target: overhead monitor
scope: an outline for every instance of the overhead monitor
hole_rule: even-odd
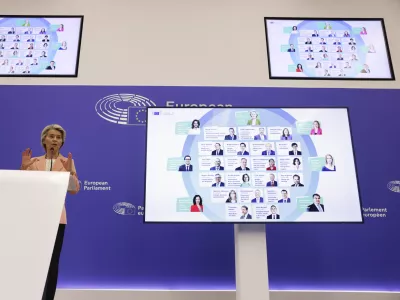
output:
[[[33,16],[29,15],[13,16],[0,16],[0,76],[21,77],[78,77],[79,56],[83,21],[83,16]]]
[[[303,79],[346,80],[350,79],[357,80],[395,80],[383,19],[345,19],[295,18],[264,18],[266,36],[270,79]]]
[[[169,108],[147,108],[145,222],[220,222],[229,223],[246,222],[251,223],[266,222],[363,222],[362,216],[348,110],[343,108]]]

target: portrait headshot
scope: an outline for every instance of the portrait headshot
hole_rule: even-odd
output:
[[[250,118],[247,123],[247,125],[255,126],[257,125],[261,125],[261,121],[258,118],[258,113],[255,111],[251,111],[250,114]]]
[[[193,165],[191,163],[191,157],[188,155],[187,154],[184,158],[184,162],[185,162],[183,165],[179,166],[179,171],[183,171],[184,172],[189,171],[193,171]]]
[[[200,133],[200,121],[196,119],[194,119],[191,124],[191,128],[189,130],[188,135],[199,135]]]
[[[203,212],[203,208],[202,197],[199,195],[195,195],[193,198],[193,205],[191,205],[190,210],[190,212]]]

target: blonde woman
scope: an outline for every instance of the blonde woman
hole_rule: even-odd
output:
[[[75,182],[76,189],[74,191],[70,191],[71,194],[75,194],[80,190],[79,181],[76,173],[75,164],[70,152],[66,158],[59,152],[65,142],[66,132],[60,125],[53,124],[45,127],[41,134],[41,144],[44,150],[45,154],[38,157],[32,157],[32,150],[29,148],[22,153],[22,163],[20,169],[22,170],[45,171],[69,172]],[[46,284],[44,290],[42,300],[53,300],[56,292],[58,276],[58,266],[64,237],[64,233],[67,222],[65,206],[64,207],[60,219],[59,226],[51,260],[47,276]]]

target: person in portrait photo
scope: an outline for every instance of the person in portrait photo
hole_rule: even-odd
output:
[[[235,132],[234,128],[229,128],[229,135],[225,135],[225,138],[223,139],[228,140],[236,140],[237,138],[236,134],[235,136]]]
[[[296,68],[296,72],[303,72],[303,68],[302,64],[297,64]]]
[[[262,155],[268,156],[273,155],[275,155],[275,151],[273,150],[272,149],[272,144],[270,143],[266,143],[265,146],[266,150],[264,151],[262,151]]]
[[[224,168],[225,167],[221,166],[221,160],[218,158],[216,158],[214,162],[215,165],[209,169],[215,171],[224,170]]]
[[[16,35],[13,41],[14,42],[20,42],[21,40],[20,41],[20,36],[18,35]]]
[[[177,170],[184,172],[189,171],[193,171],[193,165],[191,163],[191,157],[188,155],[187,154],[184,158],[185,163],[183,165],[179,166],[179,169]]]
[[[330,66],[328,67],[330,68],[332,68],[336,69],[337,68],[335,64],[335,63],[332,62]]]
[[[48,43],[44,43],[42,46],[42,48],[47,49],[48,47]]]
[[[0,51],[0,57],[1,57],[5,56],[3,55],[3,51]]]
[[[352,54],[352,56],[351,60],[354,61],[358,61],[358,59],[356,55],[354,54]]]
[[[341,45],[340,39],[335,39],[335,43],[334,41],[333,45]]]
[[[326,45],[326,42],[324,38],[321,38],[320,41],[320,43],[318,44],[322,45]]]
[[[261,192],[258,188],[256,191],[255,189],[255,199],[254,197],[251,201],[251,203],[264,203],[264,200],[262,196],[261,198]]]
[[[343,36],[346,37],[350,37],[350,35],[348,31],[345,31]]]
[[[315,69],[316,68],[322,68],[322,66],[321,62],[317,62]]]
[[[30,19],[26,19],[22,25],[24,27],[30,27],[31,26],[29,20]]]
[[[56,61],[51,61],[49,66],[45,68],[47,69],[45,70],[55,70],[56,69],[55,62]]]
[[[255,126],[257,125],[261,125],[261,123],[259,119],[258,118],[258,113],[255,111],[251,111],[250,114],[250,120],[248,120],[247,125]]]
[[[212,187],[224,187],[225,185],[225,183],[220,180],[222,179],[220,174],[215,174],[215,183],[212,184]]]
[[[31,27],[27,29],[24,33],[25,34],[33,34],[33,30]]]
[[[293,44],[290,44],[290,48],[288,48],[287,52],[296,52],[296,51]]]
[[[314,34],[313,32],[312,37],[319,37],[319,34],[317,30],[314,30]]]
[[[14,66],[10,66],[9,72],[7,73],[11,74],[14,74],[15,72]]]
[[[304,187],[304,183],[303,185],[300,180],[300,176],[296,174],[296,175],[293,176],[294,185],[293,183],[291,186],[292,187]]]
[[[291,144],[292,150],[289,151],[289,155],[301,155],[302,153],[302,152],[298,150],[298,145],[297,143],[293,143]]]
[[[328,54],[324,53],[322,56],[322,59],[325,61],[329,60],[329,58]]]
[[[192,121],[191,128],[188,133],[190,135],[199,135],[200,133],[200,121],[196,119],[195,119]]]
[[[346,69],[350,69],[351,67],[350,63],[348,62],[346,62],[344,68]]]
[[[238,203],[237,195],[235,190],[232,190],[229,192],[229,196],[225,203]]]
[[[351,46],[350,51],[351,52],[356,52],[357,50],[358,49],[354,46]]]
[[[30,65],[38,65],[38,62],[36,58],[32,61],[34,62]]]
[[[244,143],[240,143],[240,151],[237,152],[237,155],[249,155],[249,153],[250,152],[246,151],[246,144]]]
[[[322,46],[320,51],[318,51],[324,53],[327,52],[326,46]]]
[[[18,50],[19,48],[18,43],[14,43],[13,47],[9,48],[12,49]]]
[[[238,167],[234,170],[237,171],[250,171],[250,168],[247,167],[247,160],[246,158],[242,158],[241,161],[241,166]]]
[[[19,66],[22,66],[23,64],[22,60],[18,60],[17,64],[15,65]]]
[[[293,170],[301,170],[301,162],[299,158],[294,158],[293,161]]]
[[[7,66],[9,65],[9,60],[7,59],[5,59],[2,64],[2,65]]]
[[[288,194],[287,190],[282,190],[281,192],[282,198],[278,200],[278,203],[290,203],[291,201],[289,197],[288,198]]]
[[[312,43],[311,39],[309,38],[308,37],[305,43],[307,45],[311,45]]]
[[[200,195],[195,195],[193,198],[193,205],[191,205],[190,212],[203,212],[203,206],[202,199]]]
[[[298,34],[298,30],[297,26],[293,26],[292,28],[292,32],[290,33],[294,34]]]
[[[365,65],[364,63],[363,68],[361,71],[361,73],[370,73],[371,72],[369,67],[366,63]]]
[[[64,40],[59,48],[59,50],[67,50],[67,42],[65,41]]]
[[[249,213],[248,211],[248,207],[246,206],[242,206],[241,208],[242,214],[240,218],[241,219],[252,219],[252,217]]]
[[[332,28],[331,24],[329,22],[325,22],[325,24],[324,29],[327,30],[331,30]]]
[[[247,174],[243,174],[242,177],[242,182],[240,186],[241,187],[246,188],[244,187],[249,187],[251,186],[250,181],[250,176]]]
[[[310,132],[310,135],[322,135],[322,129],[321,129],[319,121],[315,120],[313,123],[313,126]]]
[[[30,36],[27,40],[27,42],[35,42],[34,36]]]
[[[267,135],[266,137],[264,130],[265,132],[264,128],[259,128],[259,132],[258,134],[254,136],[254,140],[267,140]]]
[[[309,45],[305,51],[306,52],[313,52],[313,48],[310,46]]]
[[[292,140],[292,136],[291,136],[288,128],[284,128],[282,132],[281,138],[279,139],[284,140]]]
[[[360,33],[360,35],[367,35],[367,31],[365,27],[362,27],[362,29]]]
[[[307,59],[308,60],[314,60],[314,58],[312,54],[310,53],[309,52]]]
[[[30,43],[28,47],[28,50],[33,50],[34,48],[34,44],[32,43]]]
[[[30,69],[29,66],[26,66],[25,70],[22,72],[25,74],[29,74],[30,73]]]
[[[47,55],[46,51],[42,51],[41,56],[39,57],[44,58],[48,57],[47,56]]]
[[[313,201],[314,203],[308,206],[307,209],[308,212],[324,212],[324,205],[320,203],[320,195],[316,193],[314,194],[313,195]]]
[[[267,219],[280,219],[280,215],[278,214],[277,213],[277,207],[275,205],[271,205],[271,214],[267,216]]]
[[[329,31],[328,36],[329,37],[336,37],[336,32],[332,31]]]
[[[325,155],[325,165],[322,169],[322,171],[336,171],[336,167],[334,161],[333,156],[329,154]]]
[[[221,144],[219,143],[215,143],[215,150],[213,150],[211,155],[215,156],[222,155],[223,155],[223,150],[221,148]]]
[[[68,191],[69,194],[77,194],[80,189],[80,182],[78,178],[72,153],[68,153],[67,157],[63,156],[60,152],[65,142],[66,132],[60,125],[53,124],[45,127],[41,133],[41,145],[44,151],[43,155],[38,157],[32,157],[32,149],[28,148],[22,154],[22,161],[20,167],[20,171],[47,172],[65,172],[69,176],[69,180],[74,182],[74,188]],[[64,204],[59,218],[57,234],[53,239],[53,246],[50,263],[48,261],[46,282],[41,299],[49,300],[54,298],[56,291],[58,278],[60,254],[62,250],[65,230],[67,226],[67,215],[65,206]],[[41,191],[44,193],[47,191]]]
[[[356,45],[356,43],[353,38],[350,38],[350,40],[348,44],[349,45]]]
[[[59,28],[56,30],[59,32],[63,32],[64,30],[64,25],[62,24],[60,24]]]
[[[39,33],[40,34],[46,34],[46,32],[45,28],[42,28]]]
[[[345,74],[343,69],[339,69],[341,70],[338,72],[340,72],[338,76],[340,77],[344,77],[347,75]]]
[[[368,53],[376,53],[376,52],[375,48],[373,44],[370,44],[368,47]]]
[[[17,51],[13,51],[13,57],[18,57],[19,56],[19,52]]]
[[[338,53],[343,52],[342,47],[340,46],[338,46],[336,52]]]
[[[343,54],[338,54],[337,60],[344,60],[343,56],[341,55]]]
[[[276,170],[275,160],[273,159],[269,159],[266,169],[267,170]]]
[[[28,55],[27,53],[26,57],[33,57],[33,52],[32,51],[28,51]]]
[[[8,34],[15,34],[16,33],[15,28],[12,27],[8,32]]]
[[[1,35],[0,40],[0,42],[6,42],[6,38],[5,35]]]
[[[47,43],[50,42],[49,36],[47,35],[46,34],[42,40],[43,43]]]
[[[325,69],[324,72],[324,76],[328,77],[332,75],[330,74],[328,69]]]
[[[278,183],[275,179],[275,175],[273,174],[269,174],[269,176],[270,180],[266,183],[266,186],[269,187],[277,186],[278,184]]]

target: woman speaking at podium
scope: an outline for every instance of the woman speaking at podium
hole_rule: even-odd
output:
[[[32,152],[30,148],[25,150],[22,155],[22,159],[21,170],[46,171],[54,171],[69,172],[75,182],[75,191],[68,191],[72,194],[76,194],[80,189],[73,158],[71,153],[69,153],[67,158],[60,154],[60,150],[64,144],[66,136],[66,132],[60,125],[54,124],[53,125],[49,125],[44,128],[41,135],[41,143],[46,155],[38,157],[32,157]],[[44,289],[42,300],[53,300],[55,296],[58,277],[58,265],[64,237],[64,233],[67,222],[65,204],[62,213],[55,243]]]

